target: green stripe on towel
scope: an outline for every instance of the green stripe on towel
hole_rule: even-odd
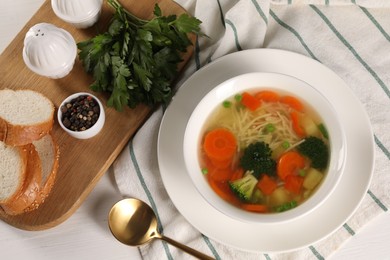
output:
[[[275,13],[271,10],[270,9],[270,14],[277,23],[295,35],[305,49],[308,53],[313,59],[318,60],[315,56],[313,52],[309,49],[307,45],[304,41],[302,37],[299,35],[297,31],[285,23],[280,19],[277,17]]]
[[[373,194],[371,190],[368,190],[367,192],[376,203],[382,210],[383,208],[383,211],[387,212],[388,210],[388,208]]]
[[[223,27],[227,27],[225,25],[225,21],[223,12],[222,7],[219,0],[217,0],[218,5],[220,13],[220,16]]]
[[[319,9],[319,8],[313,5],[309,5],[323,20],[339,39],[348,49],[363,66],[374,78],[379,84],[388,97],[390,98],[390,92],[387,86],[371,67],[365,62],[353,47],[340,33],[330,21]]]
[[[379,23],[367,9],[363,7],[360,7],[360,8],[367,16],[377,28],[385,38],[389,41],[390,41],[390,36],[383,28]]]
[[[263,19],[266,25],[267,23],[268,25],[268,19],[264,12],[263,11],[260,6],[257,2],[258,1],[252,0],[252,2],[254,5],[256,9],[259,14]]]
[[[351,236],[354,236],[355,234],[355,232],[346,222],[343,226],[348,232]]]
[[[379,139],[378,139],[376,135],[374,135],[374,138],[375,142],[378,146],[383,152],[387,157],[390,161],[390,153]]]
[[[309,246],[309,248],[312,252],[314,255],[315,256],[316,256],[318,260],[325,260],[325,258],[318,252],[314,246]]]
[[[208,237],[202,234],[202,236],[204,240],[210,249],[216,259],[216,260],[220,260],[222,259],[215,248],[212,244]]]
[[[131,140],[129,145],[130,155],[133,164],[137,174],[137,176],[142,186],[155,213],[156,214],[159,232],[163,233],[163,227],[158,213],[157,208],[152,195],[144,179],[138,163],[134,152],[133,141]],[[162,240],[162,243],[168,259],[173,260],[173,258],[168,246],[166,242]]]
[[[237,31],[235,26],[230,20],[226,19],[225,22],[229,25],[230,25],[232,29],[234,34],[235,44],[238,51],[241,51],[242,49],[239,43]]]

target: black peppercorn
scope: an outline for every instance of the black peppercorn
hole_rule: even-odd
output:
[[[97,121],[99,117],[100,113],[100,109],[96,100],[92,96],[88,95],[81,95],[64,104],[60,109],[62,113],[62,116],[61,120],[64,126],[69,129],[75,131],[84,131],[88,129],[94,125]]]

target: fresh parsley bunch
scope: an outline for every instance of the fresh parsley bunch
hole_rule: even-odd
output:
[[[117,0],[107,0],[108,4],[115,9],[115,13],[109,25],[108,31],[83,42],[78,42],[79,56],[86,71],[93,75],[94,81],[90,87],[95,91],[106,91],[111,93],[106,105],[111,106],[120,111],[127,105],[133,108],[141,103],[152,105],[169,102],[172,96],[171,83],[178,73],[177,66],[181,60],[181,53],[186,51],[187,47],[192,44],[187,33],[201,34],[200,29],[201,21],[186,14],[182,14],[178,17],[175,15],[163,16],[157,3],[154,9],[154,18],[150,20],[142,20],[125,10]]]

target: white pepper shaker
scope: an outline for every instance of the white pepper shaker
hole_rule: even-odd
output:
[[[69,74],[73,67],[77,54],[77,46],[75,41],[69,32],[54,25],[47,23],[39,23],[30,28],[26,35],[24,40],[23,57],[25,63],[34,73],[51,78],[62,78]]]

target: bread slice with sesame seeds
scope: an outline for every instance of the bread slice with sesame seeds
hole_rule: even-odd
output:
[[[41,161],[42,169],[42,179],[39,190],[39,195],[36,199],[35,204],[28,210],[32,210],[36,207],[43,203],[49,194],[55,182],[58,169],[59,165],[59,147],[52,135],[49,134],[38,140],[33,142],[33,144],[38,153],[39,157]]]
[[[23,156],[27,153],[27,160],[20,158],[21,154],[15,153],[7,158],[11,161],[21,161],[25,164],[24,171],[19,171],[17,167],[6,173],[9,180],[18,178],[23,180],[18,182],[9,181],[5,184],[3,186],[11,187],[11,190],[16,191],[7,197],[3,197],[3,201],[0,205],[5,212],[10,215],[17,215],[25,212],[28,207],[34,203],[39,194],[39,189],[42,177],[42,171],[41,162],[38,153],[33,144],[27,144],[21,148]],[[2,150],[6,153],[6,149],[13,149],[9,146]],[[3,162],[1,163],[8,164],[7,162]]]
[[[0,141],[0,155],[4,160],[0,160],[0,168],[8,167],[7,177],[0,175],[0,206],[8,215],[16,215],[28,212],[37,209],[43,203],[50,193],[55,182],[59,164],[59,147],[50,133],[28,145],[18,147],[8,146]]]
[[[24,182],[27,162],[28,154],[28,150],[24,147],[14,147],[6,145],[5,143],[0,141],[0,204],[6,203],[14,199],[19,193],[22,188]]]
[[[1,141],[8,145],[17,146],[25,145],[41,138],[48,133],[49,133],[53,126],[54,120],[54,113],[55,109],[53,103],[41,93],[32,90],[22,89],[19,90],[3,89],[0,92],[0,141]]]
[[[58,165],[59,148],[50,132],[53,126],[55,109],[53,103],[41,93],[35,91],[24,89],[18,90],[2,89],[0,92],[0,206],[8,215],[18,215],[38,208],[44,201],[50,192],[55,181]]]

